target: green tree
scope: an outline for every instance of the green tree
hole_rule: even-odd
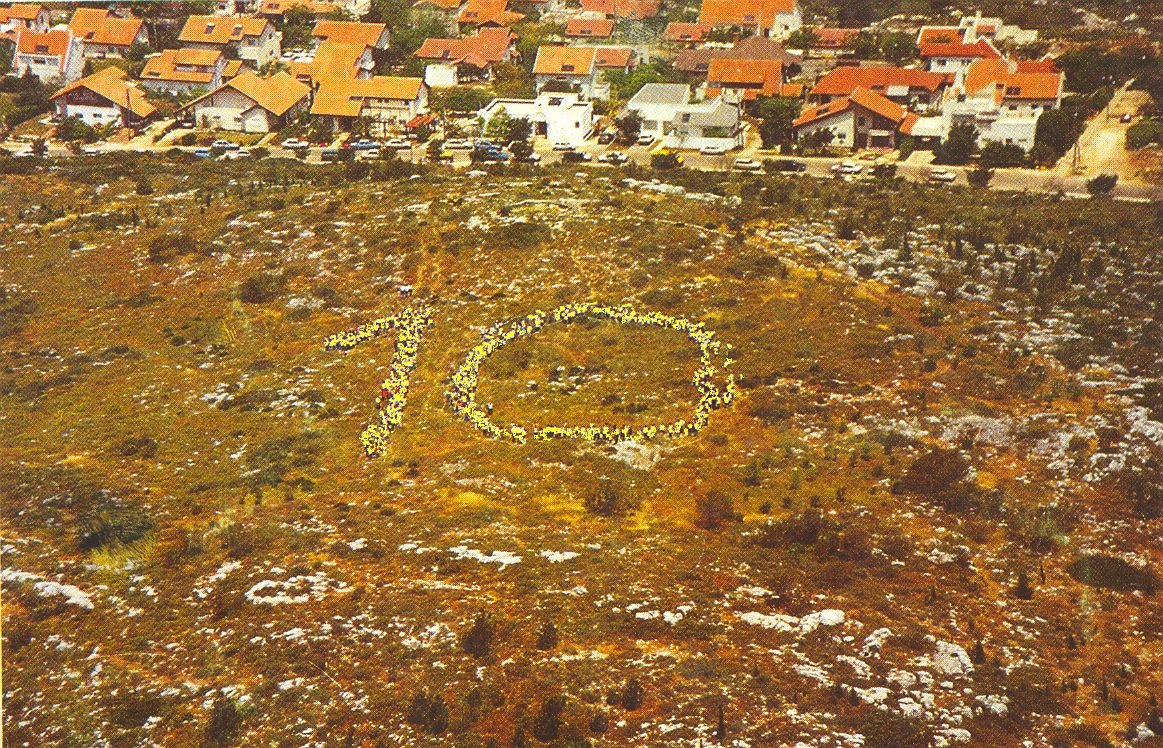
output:
[[[625,101],[633,97],[646,83],[674,83],[683,81],[683,75],[674,68],[670,62],[663,60],[657,60],[640,65],[628,74],[622,69],[608,70],[604,73],[606,81],[610,84],[611,97],[616,100]]]
[[[524,67],[511,62],[500,62],[493,66],[494,79],[493,84],[493,91],[498,98],[533,98],[536,89],[533,77]]]
[[[1035,152],[1041,162],[1057,160],[1068,151],[1077,138],[1080,132],[1079,116],[1076,112],[1064,109],[1051,109],[1043,112],[1037,120],[1035,132]]]
[[[511,120],[503,106],[493,113],[493,114],[484,127],[484,134],[487,138],[494,139],[503,139],[509,130]]]
[[[1144,119],[1131,126],[1126,132],[1126,149],[1131,150],[1136,150],[1153,143],[1163,144],[1163,121],[1152,119]]]
[[[819,38],[814,29],[807,27],[802,27],[790,34],[786,41],[786,47],[793,49],[798,49],[803,51],[805,58],[810,50],[810,49],[818,44]]]
[[[899,32],[885,34],[880,40],[879,48],[885,59],[897,64],[913,59],[917,53],[914,35]]]
[[[980,161],[983,166],[990,168],[1000,168],[1021,166],[1026,160],[1026,153],[1021,147],[1015,144],[1009,144],[995,141],[986,144],[980,151]]]
[[[287,49],[305,49],[311,46],[312,42],[311,30],[314,19],[309,10],[302,6],[297,5],[290,8],[284,13],[282,31],[282,48]]]
[[[1110,194],[1116,185],[1118,180],[1117,175],[1111,174],[1101,174],[1089,180],[1086,185],[1088,191],[1092,197],[1102,197]]]
[[[966,173],[969,185],[978,189],[985,189],[989,184],[993,175],[993,170],[984,165],[982,165]]]
[[[631,110],[619,118],[614,121],[619,133],[620,139],[623,143],[632,143],[636,141],[641,131],[642,119],[641,115],[636,111]]]
[[[756,102],[756,111],[760,121],[759,130],[762,142],[764,148],[773,148],[790,142],[793,134],[792,125],[801,108],[801,103],[797,98],[778,97],[760,97]]]
[[[977,131],[971,123],[961,123],[952,127],[946,139],[934,149],[935,161],[942,164],[962,165],[968,163],[976,149]]]

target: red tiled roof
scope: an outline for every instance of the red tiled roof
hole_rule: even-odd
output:
[[[922,45],[942,43],[955,43],[964,41],[964,30],[958,27],[948,26],[928,26],[923,28],[919,31],[917,42],[918,46]]]
[[[264,18],[247,16],[190,15],[187,19],[178,37],[181,43],[195,43],[225,45],[231,42],[237,42],[248,36],[259,37],[272,22]]]
[[[712,98],[719,95],[723,89],[734,89],[742,91],[744,100],[753,100],[760,96],[773,96],[781,94],[782,74],[782,65],[776,60],[754,60],[718,58],[710,63],[707,76],[707,97]]]
[[[534,74],[545,75],[589,75],[594,71],[596,56],[596,49],[592,47],[572,47],[552,45],[547,45],[539,47],[533,70]]]
[[[859,86],[875,91],[884,90],[891,86],[906,86],[911,89],[922,88],[931,93],[952,82],[951,74],[926,71],[913,68],[904,68],[884,66],[867,66],[851,67],[846,66],[835,68],[820,78],[810,92],[814,96],[846,96]]]
[[[1001,58],[1000,52],[984,39],[980,39],[972,44],[966,44],[962,42],[946,43],[928,43],[920,45],[920,58],[940,57],[957,58]]]
[[[613,34],[615,23],[613,19],[588,19],[574,18],[567,23],[565,32],[567,36],[574,37],[599,38],[609,38]]]
[[[620,18],[643,19],[654,17],[658,14],[661,8],[660,0],[581,0],[581,8],[585,11],[598,12],[608,16],[612,16]]]
[[[142,30],[143,20],[135,17],[122,18],[105,9],[81,7],[75,10],[68,27],[72,34],[87,43],[126,47],[131,46]]]
[[[27,55],[38,55],[58,57],[63,57],[66,53],[73,37],[66,29],[53,29],[47,32],[39,32],[29,29],[19,29],[17,35],[17,53]]]
[[[311,36],[317,39],[323,39],[342,43],[359,44],[369,47],[377,47],[387,28],[386,24],[339,21],[322,19],[315,22]]]
[[[19,3],[8,6],[4,6],[0,7],[0,23],[6,23],[14,19],[33,22],[44,8],[40,4]]]
[[[798,127],[846,111],[854,106],[860,107],[894,123],[898,127],[907,126],[910,130],[917,119],[903,107],[870,90],[863,88],[857,88],[847,97],[808,109],[794,121],[793,126]]]
[[[826,49],[841,49],[846,47],[852,43],[860,34],[860,29],[840,28],[813,28],[812,32],[816,38],[816,42],[815,46]]]
[[[717,25],[756,26],[769,27],[773,25],[775,16],[793,12],[796,0],[703,0],[699,18],[699,22]]]
[[[596,52],[595,63],[598,68],[615,68],[624,69],[629,65],[633,59],[634,50],[629,47],[599,47]]]
[[[681,22],[669,22],[665,29],[663,37],[665,41],[695,42],[703,40],[707,34],[713,28],[712,24]]]
[[[979,60],[971,65],[967,70],[964,83],[966,93],[973,95],[991,87],[996,103],[1008,100],[1047,100],[1056,99],[1062,94],[1063,76],[1058,72],[1029,72],[1013,71],[1005,60]]]
[[[425,40],[414,56],[422,59],[455,62],[476,58],[488,63],[495,63],[503,60],[516,38],[509,28],[483,28],[474,36],[455,39],[431,38]]]
[[[94,74],[81,79],[57,91],[51,98],[56,99],[72,91],[83,88],[93,92],[115,105],[127,109],[134,115],[144,118],[149,116],[157,110],[146,101],[142,92],[126,79],[128,73],[115,66],[110,66]]]
[[[522,19],[525,15],[507,10],[508,0],[468,0],[458,17],[458,22],[480,26],[488,25],[509,26]]]

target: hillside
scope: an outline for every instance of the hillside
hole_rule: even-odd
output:
[[[646,172],[496,171],[484,176],[312,166],[288,161],[191,163],[113,156],[15,169],[0,183],[0,486],[3,516],[4,732],[8,745],[854,746],[1163,744],[1156,699],[1163,695],[1163,470],[1163,305],[1159,207],[880,182],[871,184],[675,172],[658,184]],[[708,411],[704,428],[623,442],[492,438],[450,405],[451,378],[495,325],[585,302],[675,321],[651,326],[586,312],[512,341],[480,359],[475,401],[494,424],[526,427],[606,425],[638,430],[694,417],[701,349],[688,330],[714,332],[716,383],[735,398]],[[367,457],[359,434],[377,420],[377,394],[399,395],[395,330],[343,351],[324,347],[330,336],[409,309],[429,315],[401,346],[416,345],[400,420],[379,457]]]

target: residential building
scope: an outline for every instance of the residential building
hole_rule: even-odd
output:
[[[128,79],[125,71],[115,66],[109,66],[94,74],[74,82],[54,93],[50,99],[57,117],[74,117],[92,127],[105,127],[109,126],[139,128],[152,118],[156,110],[145,98],[142,92]]]
[[[315,50],[312,58],[305,60],[295,60],[290,63],[291,73],[302,82],[314,85],[325,79],[366,79],[372,77],[375,68],[374,47],[358,43],[348,43],[327,39],[320,42]]]
[[[23,28],[44,33],[49,30],[51,23],[51,16],[48,10],[42,5],[30,3],[19,3],[0,7],[0,33],[13,31],[18,28]]]
[[[310,88],[282,70],[264,79],[251,71],[245,71],[216,89],[192,101],[177,111],[178,118],[208,128],[255,133],[270,132],[282,129],[310,106]]]
[[[312,34],[317,47],[324,42],[358,45],[378,50],[386,50],[390,44],[390,33],[386,24],[325,20],[317,20],[313,28]]]
[[[84,67],[83,43],[67,29],[58,28],[43,32],[18,27],[10,75],[21,76],[29,73],[44,83],[70,83],[80,78]]]
[[[600,73],[606,71],[619,71],[625,73],[631,72],[637,65],[637,54],[632,47],[596,47],[595,64]]]
[[[479,29],[489,27],[508,27],[524,18],[523,14],[508,9],[508,0],[466,0],[458,15],[458,23],[462,30]]]
[[[854,44],[860,34],[861,29],[849,28],[838,28],[816,27],[811,30],[815,38],[812,49],[816,51],[838,54],[852,51]]]
[[[427,39],[413,55],[426,63],[424,80],[431,87],[449,87],[471,82],[489,81],[493,80],[493,65],[518,59],[515,34],[508,28],[483,28],[474,36],[456,39]]]
[[[262,0],[258,10],[260,14],[271,18],[281,20],[286,11],[293,7],[300,7],[316,18],[332,15],[341,12],[355,18],[361,18],[370,11],[370,0]]]
[[[124,57],[134,44],[147,45],[149,41],[148,33],[142,19],[130,16],[123,17],[109,9],[80,7],[75,10],[68,26],[71,33],[83,42],[83,57],[90,58]]]
[[[216,89],[221,85],[228,60],[219,49],[181,48],[164,50],[159,54],[149,57],[140,75],[141,85],[148,90],[177,94]]]
[[[854,149],[892,149],[897,147],[901,135],[909,135],[918,117],[898,104],[866,88],[858,87],[845,97],[807,109],[792,123],[796,139],[801,139],[810,134],[822,130],[830,131],[832,135],[831,145]]]
[[[935,43],[958,43],[973,44],[981,38],[995,44],[1009,43],[1017,47],[1035,42],[1039,36],[1037,30],[1025,30],[1017,26],[1005,24],[1001,18],[983,17],[978,10],[975,15],[963,17],[958,26],[924,26],[918,31],[917,46]]]
[[[226,57],[244,60],[257,70],[278,59],[281,53],[281,36],[270,19],[254,16],[234,16],[190,15],[186,21],[178,37],[179,44],[191,48],[220,50]]]
[[[707,35],[713,28],[712,24],[683,22],[669,22],[666,27],[663,34],[663,41],[686,46],[693,46],[704,41]]]
[[[1002,55],[988,40],[979,39],[972,43],[959,42],[945,43],[936,42],[923,44],[919,47],[919,55],[926,70],[939,73],[951,73],[955,75],[963,75],[974,62],[984,59],[1001,59]]]
[[[846,97],[857,88],[864,88],[879,94],[901,105],[923,108],[940,105],[944,98],[944,92],[954,81],[955,75],[947,73],[937,73],[911,68],[872,65],[868,66],[843,66],[834,68],[816,81],[809,94],[809,100],[814,103],[824,103]]]
[[[613,34],[615,23],[614,19],[596,18],[579,18],[570,19],[566,25],[565,35],[572,38],[582,38],[609,39]]]
[[[739,40],[731,48],[715,48],[685,49],[679,52],[674,61],[675,69],[691,77],[701,76],[705,77],[713,60],[722,59],[777,61],[781,64],[785,76],[790,78],[798,74],[802,64],[802,58],[785,50],[779,42],[765,37],[751,36]]]
[[[779,38],[784,37],[802,27],[802,16],[798,0],[703,0],[700,11],[699,22],[718,27],[735,29],[744,35],[769,36]]]
[[[784,84],[781,62],[774,60],[757,60],[718,58],[711,61],[707,74],[706,97],[711,98],[722,96],[728,103],[739,104],[745,101],[753,101],[761,96],[799,96],[802,92],[802,85],[789,86]]]
[[[969,123],[977,129],[979,144],[995,142],[1017,145],[1027,151],[1033,148],[1038,118],[1046,111],[1060,107],[1064,89],[1064,73],[1057,71],[1047,71],[1037,63],[1024,65],[1000,59],[986,59],[971,65],[962,82],[948,92],[944,108],[946,134],[956,124]]]
[[[729,103],[720,97],[692,103],[692,91],[688,84],[650,83],[642,87],[627,104],[627,110],[638,113],[642,121],[640,132],[655,137],[669,147],[698,149],[709,146],[717,146],[729,149],[742,145],[744,135],[738,106]]]
[[[593,104],[574,93],[541,93],[534,99],[495,99],[477,113],[486,127],[491,119],[501,113],[513,119],[524,118],[530,122],[533,135],[547,138],[552,143],[562,143],[574,146],[581,145],[590,135],[593,129]]]
[[[333,131],[351,130],[358,120],[366,124],[369,134],[379,136],[401,129],[416,116],[428,109],[428,87],[422,79],[413,77],[376,76],[366,79],[323,79],[315,92],[310,113],[328,123]]]
[[[655,17],[660,12],[661,6],[660,0],[581,0],[580,4],[583,11],[589,13],[594,13],[613,18],[639,20]]]
[[[538,93],[548,90],[559,92],[578,92],[582,98],[592,98],[596,95],[597,81],[596,50],[592,47],[548,46],[539,47],[533,70]]]

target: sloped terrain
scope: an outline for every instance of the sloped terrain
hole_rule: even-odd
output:
[[[638,174],[498,171],[485,176],[358,171],[281,162],[194,164],[131,159],[22,170],[0,185],[2,448],[5,736],[12,746],[765,745],[869,746],[1161,744],[1156,698],[1163,693],[1163,614],[1157,582],[1162,559],[1159,208],[978,193],[888,182],[856,186],[779,178],[672,174],[664,184]],[[700,324],[730,347],[737,394],[697,435],[607,444],[570,439],[518,442],[488,438],[448,405],[448,380],[493,325],[578,301],[622,305]],[[481,366],[477,397],[504,424],[639,426],[690,417],[699,349],[675,331],[590,319],[547,327],[494,353]],[[393,361],[394,332],[340,352],[323,348],[328,336],[422,303],[430,310],[400,422],[381,458],[366,458],[358,435],[376,419],[376,397]]]

